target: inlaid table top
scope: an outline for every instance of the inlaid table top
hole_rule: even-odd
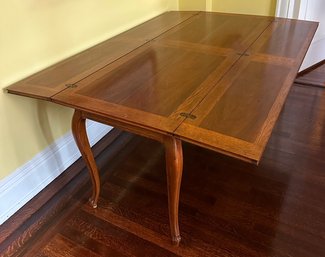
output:
[[[200,12],[168,12],[52,66],[7,88],[9,92],[50,101],[98,115],[104,116],[116,122],[141,128],[152,132],[172,135],[182,140],[251,162],[258,163],[295,77],[317,28],[317,23],[304,21],[258,16]]]

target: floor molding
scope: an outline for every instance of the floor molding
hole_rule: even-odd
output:
[[[300,68],[299,73],[302,71],[303,71],[316,64],[317,64],[323,60],[324,60],[325,56],[325,46],[324,48],[325,42],[325,35],[322,35],[322,38],[319,39],[312,42],[310,46],[302,64]]]
[[[299,73],[297,77],[294,82],[294,83],[304,85],[315,87],[318,87],[324,89],[325,87],[325,60],[322,60],[322,61],[305,70],[301,73]]]
[[[75,143],[71,132],[69,132],[57,140],[29,161],[17,169],[11,174],[2,180],[0,182],[0,226],[8,219],[36,195],[48,185],[79,158],[80,154]],[[91,145],[93,145],[109,132],[113,128],[93,121],[87,121],[87,131],[89,139]]]
[[[321,66],[325,64],[325,59],[323,60],[322,60],[319,62],[318,62],[311,66],[303,70],[298,73],[297,77],[298,79],[300,75],[301,76],[305,75],[305,74],[310,72]]]

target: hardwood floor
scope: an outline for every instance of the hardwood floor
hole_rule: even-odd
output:
[[[121,135],[97,157],[97,162],[102,174],[102,188],[98,209],[92,209],[87,203],[87,198],[91,195],[90,183],[85,169],[64,185],[63,189],[43,203],[24,223],[20,222],[21,213],[28,211],[25,207],[0,228],[7,233],[1,236],[0,246],[1,256],[147,256],[151,257],[184,256],[218,256],[222,257],[237,256],[244,257],[271,256],[318,257],[325,256],[325,90],[321,88],[295,85],[290,92],[287,102],[258,167],[188,144],[184,144],[184,167],[180,203],[180,226],[182,234],[182,240],[179,247],[173,246],[170,242],[167,203],[166,178],[163,146],[153,141],[127,134]],[[45,189],[37,198],[41,198],[50,193]],[[36,198],[33,203],[34,208],[38,203]],[[44,220],[44,214],[50,217]],[[14,231],[8,232],[14,226]]]

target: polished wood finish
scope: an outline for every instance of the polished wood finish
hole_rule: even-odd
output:
[[[183,142],[184,168],[179,209],[182,240],[178,248],[170,244],[168,223],[165,160],[164,145],[151,140],[134,136],[127,144],[120,145],[123,141],[121,136],[96,158],[101,175],[102,191],[97,209],[91,208],[86,201],[91,191],[91,182],[84,164],[80,160],[61,176],[70,176],[73,172],[74,167],[83,165],[84,169],[61,190],[53,194],[53,190],[62,186],[62,178],[43,190],[39,195],[19,211],[16,216],[0,227],[0,255],[8,257],[15,256],[31,257],[42,256],[55,257],[80,256],[128,256],[141,257],[145,256],[170,257],[220,257],[238,256],[243,257],[320,257],[325,255],[325,183],[324,179],[325,129],[325,98],[324,89],[314,87],[297,85],[292,87],[283,110],[275,127],[259,166],[256,166]],[[15,228],[14,232],[4,237],[5,232],[9,230],[11,226]],[[21,216],[31,217],[22,223]],[[31,211],[37,207],[41,209],[36,212]],[[116,152],[117,144],[120,150]]]
[[[210,13],[201,13],[196,15],[150,42],[79,82],[72,87],[52,97],[54,102],[106,117],[127,124],[144,127],[151,131],[173,134],[181,139],[249,162],[258,163],[260,159],[290,88],[317,27],[317,23],[276,18],[240,15],[229,15]]]
[[[248,49],[242,57],[234,64],[232,68],[213,88],[208,94],[191,113],[197,119],[188,119],[180,125],[175,132],[181,139],[251,162],[258,163],[261,158],[263,152],[284,102],[310,43],[316,28],[315,24],[302,21],[290,21],[283,19],[276,19]],[[285,44],[282,39],[289,39]],[[304,39],[301,38],[301,33],[305,35]]]
[[[166,155],[166,162],[167,184],[168,192],[169,214],[170,228],[171,232],[172,242],[177,245],[180,243],[181,239],[179,227],[178,216],[179,200],[181,181],[182,177],[183,165],[183,159],[182,144],[181,140],[170,136],[164,138],[164,143]]]
[[[98,171],[96,163],[89,143],[87,135],[86,126],[86,118],[82,116],[82,111],[75,110],[72,120],[72,131],[75,141],[88,168],[89,173],[91,178],[93,190],[92,195],[89,200],[90,203],[93,208],[97,208],[97,204],[99,196],[100,190],[100,180]]]
[[[86,50],[56,64],[8,87],[7,90],[11,93],[47,100],[59,92],[66,89],[66,85],[73,84],[77,82],[102,68],[150,41],[188,19],[198,12],[169,12],[158,16],[134,28],[116,36]]]
[[[100,50],[102,46],[96,46],[77,57],[68,58],[66,66],[59,64],[28,79],[29,87],[24,81],[8,88],[8,92],[46,99],[76,109],[72,124],[74,136],[89,169],[93,183],[92,206],[96,208],[99,195],[100,183],[96,166],[87,138],[84,123],[87,117],[164,143],[166,150],[166,162],[171,236],[174,243],[178,244],[180,240],[178,224],[178,206],[182,169],[182,156],[181,141],[187,141],[200,146],[253,163],[259,162],[299,67],[317,28],[317,23],[268,17],[199,12],[201,13],[184,13],[172,12],[163,15],[103,43],[105,51]],[[73,62],[79,63],[75,68]]]
[[[187,47],[191,45],[196,48],[209,47],[216,50],[223,51],[227,50],[234,51],[237,53],[244,53],[247,49],[263,32],[274,20],[274,17],[268,17],[248,15],[201,12],[200,14],[193,17],[179,26],[176,27],[166,33],[159,38],[161,40],[165,43],[170,42],[181,45],[185,43]]]
[[[179,113],[190,112],[215,84],[239,60],[241,56],[264,30],[271,24],[273,18],[238,15],[230,15],[206,13],[196,15],[157,38],[97,72],[75,84],[75,86],[53,97],[54,102],[68,106],[75,107],[128,123],[138,124],[141,119],[141,126],[145,126],[151,129],[173,133],[184,119]],[[245,30],[238,30],[238,24],[245,24]]]

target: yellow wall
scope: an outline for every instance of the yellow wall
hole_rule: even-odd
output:
[[[221,12],[242,13],[246,14],[267,15],[274,16],[275,12],[276,2],[276,0],[229,0],[225,1],[219,0],[215,0],[213,1],[212,2],[212,10],[215,11]]]
[[[179,10],[199,10],[201,11],[206,10],[206,1],[204,0],[179,0]]]
[[[276,4],[276,0],[179,0],[179,6],[180,10],[204,10],[221,12],[234,13],[250,14],[261,15],[270,15],[274,17]]]
[[[109,0],[49,0],[45,1],[33,0],[1,0],[0,21],[0,89],[4,87],[73,54],[82,50],[165,11],[170,7],[174,9],[178,6],[175,0],[141,0],[135,1],[121,0],[117,1]],[[7,94],[0,90],[0,179],[4,177],[29,160],[36,154],[70,129],[71,110],[50,103]]]

